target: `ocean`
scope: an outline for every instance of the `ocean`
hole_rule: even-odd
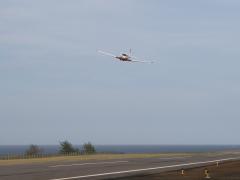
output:
[[[94,145],[96,149],[97,152],[108,153],[161,153],[170,152],[174,153],[174,152],[178,153],[185,152],[210,152],[225,151],[229,150],[234,151],[240,150],[240,145]],[[23,154],[29,146],[27,145],[0,145],[0,155],[15,154]],[[43,153],[46,154],[54,154],[58,153],[60,145],[39,145],[39,147],[43,149]],[[82,145],[74,145],[75,148],[79,148],[80,150],[82,149]]]

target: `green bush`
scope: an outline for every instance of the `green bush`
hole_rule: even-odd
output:
[[[62,141],[64,142],[60,142],[60,152],[59,150],[60,154],[62,154],[77,153],[79,153],[79,149],[73,147],[73,146],[70,142],[66,141]]]
[[[40,149],[37,145],[30,145],[28,149],[26,150],[25,155],[29,156],[33,156],[41,154],[43,151],[44,150]]]
[[[92,154],[96,153],[95,147],[89,142],[87,144],[86,142],[83,146],[83,153],[86,154]]]

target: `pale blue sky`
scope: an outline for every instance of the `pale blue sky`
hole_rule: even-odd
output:
[[[240,60],[240,2],[236,0],[168,0],[164,1],[156,0],[84,0],[26,1],[0,1],[0,144],[55,144],[66,139],[75,144],[80,144],[87,141],[97,144],[240,144]],[[131,47],[134,54],[143,59],[160,61],[154,64],[132,64],[120,62],[96,53],[97,48],[117,54],[128,50]]]

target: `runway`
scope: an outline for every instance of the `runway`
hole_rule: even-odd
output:
[[[114,160],[94,161],[82,161],[52,162],[36,164],[29,164],[2,166],[0,166],[0,180],[17,180],[21,179],[28,180],[60,180],[83,179],[106,179],[119,177],[123,177],[133,175],[138,175],[151,173],[156,173],[185,168],[196,167],[212,164],[219,162],[220,163],[225,161],[240,160],[240,156],[229,154],[212,156],[204,155],[194,155],[186,157],[179,157],[179,156],[167,158],[153,158],[131,159]]]

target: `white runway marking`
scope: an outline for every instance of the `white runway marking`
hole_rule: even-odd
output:
[[[165,166],[155,167],[151,168],[139,169],[130,170],[122,171],[111,172],[107,173],[95,174],[79,176],[69,177],[53,179],[49,179],[52,180],[65,180],[76,179],[92,177],[103,176],[108,175],[121,174],[135,172],[146,171],[160,169],[176,167],[180,167],[194,165],[203,164],[207,164],[217,162],[232,160],[240,159],[239,157],[237,158],[230,158],[220,159],[208,161],[193,162],[191,163],[178,164]]]
[[[102,164],[100,165],[105,164],[111,164],[122,163],[126,163],[129,161],[111,161],[107,162],[103,162],[89,163],[85,163],[71,164],[66,164],[58,165],[48,166],[52,168],[60,167],[64,167],[77,166],[91,165],[95,165]]]
[[[187,156],[189,157],[175,157],[163,158],[159,158],[159,160],[170,160],[179,159],[183,159],[191,157],[192,156]]]

